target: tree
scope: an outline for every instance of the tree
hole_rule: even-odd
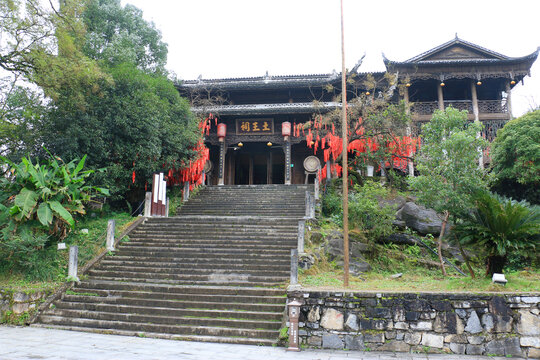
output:
[[[94,61],[85,56],[78,45],[84,35],[84,26],[80,15],[85,4],[85,0],[77,0],[61,1],[62,6],[61,11],[54,8],[47,8],[41,5],[41,1],[35,0],[5,0],[0,3],[0,14],[2,21],[2,42],[0,42],[0,67],[9,72],[12,81],[23,80],[31,82],[39,86],[46,96],[55,99],[62,95],[60,90],[65,88],[69,83],[71,97],[78,100],[77,106],[84,107],[83,101],[86,94],[99,92],[97,83],[107,78]]]
[[[54,39],[54,26],[52,15],[43,8],[39,0],[5,0],[0,2],[0,12],[2,41],[0,43],[0,67],[6,71],[19,75],[24,74],[29,75],[34,69],[34,58],[41,53],[50,51],[52,43]]]
[[[528,113],[519,118],[510,121],[502,129],[498,131],[497,136],[492,145],[492,158],[493,188],[498,192],[518,199],[524,199],[536,204],[540,204],[540,109]]]
[[[143,19],[141,11],[130,5],[122,7],[118,0],[90,0],[82,15],[81,23],[86,27],[79,42],[73,46],[79,46],[86,60],[98,63],[106,77],[99,79],[92,86],[97,89],[84,92],[84,82],[71,81],[60,85],[57,92],[62,95],[55,98],[43,128],[44,138],[48,147],[55,153],[66,158],[80,157],[88,153],[88,164],[92,169],[107,168],[107,173],[96,173],[91,181],[106,185],[111,190],[112,200],[126,199],[132,203],[140,200],[153,171],[165,171],[187,164],[195,154],[194,148],[200,136],[195,117],[190,113],[188,103],[180,97],[171,80],[167,79],[164,67],[166,62],[167,48],[154,26]],[[71,94],[82,94],[84,98],[75,97]],[[75,92],[72,88],[81,88]]]
[[[3,100],[3,107],[0,112],[0,145],[0,155],[6,156],[13,161],[19,161],[24,156],[29,154],[34,155],[40,151],[40,137],[39,129],[46,113],[47,109],[40,94],[36,91],[23,87],[17,86],[8,91]]]
[[[419,176],[408,180],[412,188],[416,191],[419,201],[427,206],[432,208],[443,215],[441,231],[438,242],[438,250],[442,273],[446,275],[441,252],[442,241],[450,215],[455,220],[464,217],[473,205],[473,195],[486,188],[483,170],[478,165],[479,149],[483,149],[486,145],[485,141],[477,135],[481,130],[482,125],[478,123],[467,123],[467,111],[459,111],[450,107],[443,111],[437,110],[433,115],[431,121],[422,127],[422,145],[416,159]],[[475,277],[470,267],[471,276]]]
[[[142,70],[148,72],[166,74],[165,68],[167,57],[167,46],[161,39],[161,35],[154,25],[144,20],[140,9],[128,4],[123,8],[118,0],[91,0],[84,11],[84,22],[86,26],[86,34],[83,49],[84,53],[89,57],[110,66],[126,63],[134,64]]]
[[[355,154],[349,162],[349,166],[361,169],[370,164],[376,166],[405,167],[416,146],[416,141],[407,134],[407,128],[410,123],[410,119],[404,102],[394,104],[390,102],[397,84],[397,78],[391,74],[386,74],[382,79],[376,80],[373,76],[369,76],[360,87],[372,91],[358,93],[358,87],[352,75],[349,80],[354,96],[348,103],[347,109],[348,127],[348,152]],[[331,158],[335,161],[339,161],[342,153],[342,141],[341,108],[327,113],[314,114],[312,121],[302,124],[298,124],[295,129],[295,134],[299,135],[300,131],[307,132],[307,145],[315,152],[322,150],[325,162]],[[339,174],[341,167],[336,164],[334,170]],[[331,86],[326,91],[334,91]],[[338,95],[335,101],[341,101]]]
[[[502,198],[488,192],[482,192],[475,198],[473,210],[466,216],[464,222],[456,225],[455,231],[461,242],[476,247],[479,251],[487,253],[486,266],[486,275],[490,276],[494,273],[502,273],[507,260],[507,256],[513,253],[523,254],[536,252],[536,246],[540,241],[540,207],[536,206],[530,207],[528,203]]]
[[[181,98],[171,81],[162,76],[150,75],[129,64],[122,64],[110,69],[114,84],[102,88],[104,96],[88,97],[88,107],[83,111],[72,111],[69,103],[65,104],[60,99],[46,126],[45,134],[53,151],[65,157],[75,157],[88,152],[88,163],[91,168],[107,168],[107,173],[97,173],[94,180],[107,186],[117,201],[129,192],[129,200],[134,202],[140,199],[146,183],[150,179],[153,172],[167,170],[173,167],[180,167],[181,160],[187,160],[194,155],[193,148],[197,142],[199,134],[195,117],[191,114],[186,100]]]

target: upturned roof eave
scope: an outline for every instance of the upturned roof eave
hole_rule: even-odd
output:
[[[409,68],[411,69],[428,68],[458,66],[472,66],[479,67],[474,70],[480,70],[484,66],[509,66],[523,64],[530,68],[537,58],[539,53],[540,48],[528,55],[522,57],[510,58],[504,60],[490,59],[474,59],[452,60],[441,60],[431,61],[409,62],[406,61],[402,62],[392,61],[385,58],[384,63],[388,71],[393,71],[397,69],[405,69]]]

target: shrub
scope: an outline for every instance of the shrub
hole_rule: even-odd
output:
[[[108,194],[108,190],[85,185],[85,179],[94,171],[83,171],[85,158],[65,163],[60,159],[51,156],[51,160],[33,163],[31,159],[25,157],[18,165],[0,156],[0,168],[7,169],[6,176],[0,179],[0,272],[23,272],[28,279],[47,280],[56,279],[60,271],[54,243],[66,237],[74,225],[76,215],[85,213],[85,205],[93,195]]]
[[[372,240],[376,240],[386,236],[392,233],[392,223],[395,217],[395,211],[389,206],[380,206],[379,200],[389,197],[389,190],[377,182],[366,181],[363,186],[354,186],[354,192],[350,195],[349,210],[349,215],[350,227],[354,227],[363,231],[368,239]]]
[[[540,206],[531,206],[527,203],[504,198],[488,192],[481,192],[475,199],[475,207],[463,223],[457,224],[454,229],[455,234],[461,243],[473,246],[486,253],[486,275],[491,275],[496,272],[502,272],[509,256],[513,258],[519,255],[535,254],[536,246],[540,240]]]
[[[362,185],[355,185],[349,196],[349,227],[357,229],[364,235],[366,239],[375,240],[388,235],[392,232],[392,222],[395,216],[395,212],[390,206],[379,206],[379,200],[388,198],[390,191],[379,183],[371,181],[367,181]],[[328,188],[327,192],[322,199],[322,211],[323,215],[331,218],[333,222],[342,227],[342,216],[343,216],[341,191],[337,188],[337,184],[342,180],[336,180]]]
[[[55,158],[51,156],[51,160],[45,160],[41,166],[38,160],[35,165],[30,158],[23,158],[20,164],[16,164],[3,157],[0,158],[9,168],[8,173],[12,173],[12,179],[5,177],[0,180],[0,188],[2,192],[0,203],[4,202],[11,219],[15,224],[14,231],[19,225],[36,220],[43,226],[48,228],[50,234],[60,239],[64,238],[74,224],[74,214],[85,214],[85,205],[90,199],[93,194],[101,194],[108,195],[108,190],[96,187],[85,185],[85,179],[94,172],[90,170],[83,171],[86,155],[80,161],[74,160],[66,164],[59,158]]]
[[[508,122],[502,129],[498,131],[497,136],[492,146],[492,171],[494,178],[491,188],[502,194],[520,200],[526,200],[532,203],[540,204],[540,109]]]

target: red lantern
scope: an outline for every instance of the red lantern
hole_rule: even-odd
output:
[[[290,136],[291,134],[291,123],[286,121],[282,123],[282,136]]]
[[[217,134],[219,138],[224,138],[226,135],[226,124],[222,123],[219,123],[217,129]]]

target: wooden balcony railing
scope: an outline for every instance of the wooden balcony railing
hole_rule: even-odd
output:
[[[479,113],[507,113],[508,111],[506,100],[479,100],[478,103]],[[419,115],[431,115],[439,106],[437,101],[430,102],[413,102],[411,109],[411,113]],[[471,115],[473,112],[472,100],[444,100],[444,106],[446,107],[451,106],[459,110],[467,110]]]
[[[412,103],[411,109],[411,113],[421,115],[432,115],[435,110],[439,109],[438,103],[439,102],[436,101],[432,102],[416,102]]]
[[[502,119],[493,119],[489,120],[480,120],[484,127],[481,134],[485,139],[491,142],[495,139],[498,129],[500,129],[505,125],[508,120]],[[429,122],[429,120],[424,121],[412,121],[413,126],[411,128],[413,136],[417,136],[421,134],[421,127],[425,124]]]
[[[445,100],[444,102],[444,106],[445,108],[451,106],[456,109],[461,110],[465,110],[469,112],[467,113],[473,113],[473,108],[472,101],[468,100]]]

